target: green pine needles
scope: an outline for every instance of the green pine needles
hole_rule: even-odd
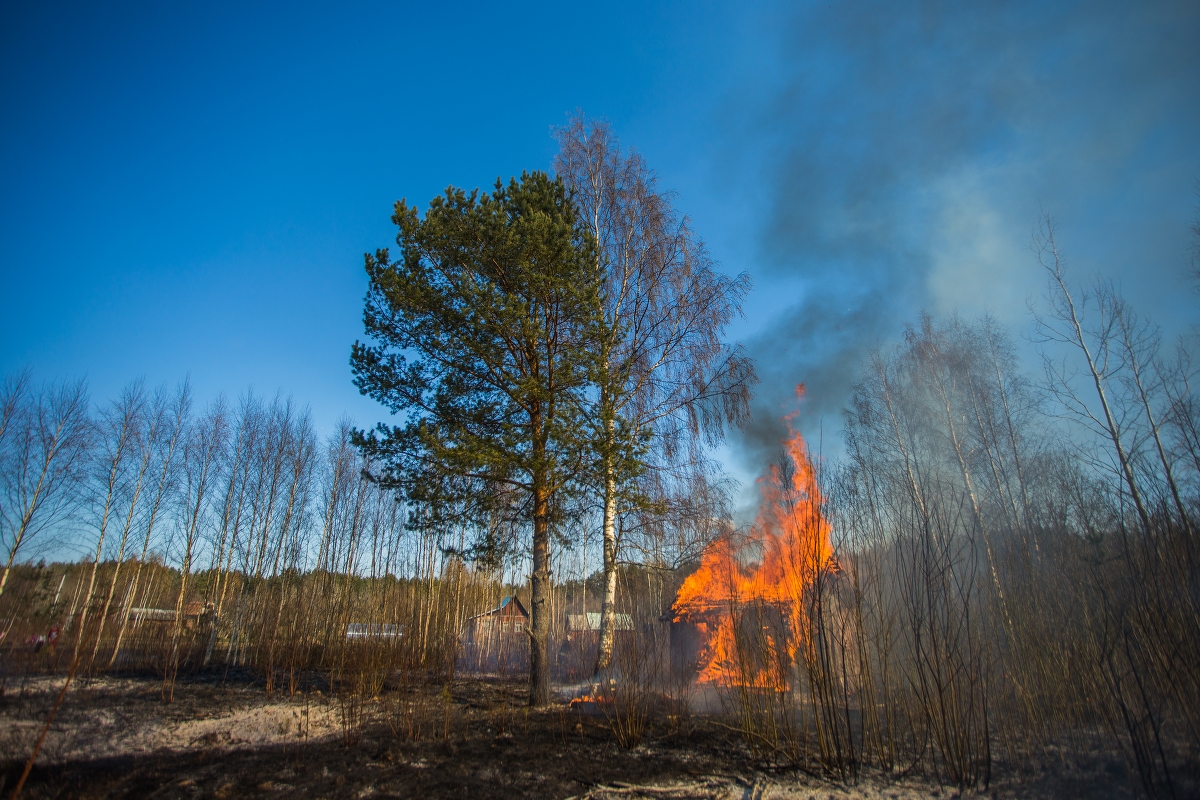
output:
[[[365,257],[369,286],[363,319],[370,344],[354,343],[351,360],[357,387],[404,419],[402,424],[359,434],[358,442],[379,466],[379,479],[402,489],[427,524],[442,524],[452,515],[486,532],[485,549],[502,525],[530,526],[532,533],[530,704],[549,704],[549,679],[547,657],[550,529],[557,497],[590,456],[590,443],[581,420],[595,362],[589,345],[601,320],[599,286],[592,236],[579,221],[563,183],[539,171],[496,185],[491,195],[451,188],[432,201],[424,218],[403,199],[395,205],[399,259],[392,261],[387,248]]]

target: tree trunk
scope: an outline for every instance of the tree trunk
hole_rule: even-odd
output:
[[[90,672],[101,644],[102,634],[109,615],[126,549],[128,538],[133,526],[137,506],[147,465],[149,461],[150,446],[148,442],[145,446],[145,454],[134,491],[130,503],[122,534],[113,572],[105,601],[100,616],[100,629],[90,659],[88,668]],[[115,660],[115,649],[110,664]]]
[[[604,471],[605,475],[605,488],[603,518],[603,547],[604,591],[601,612],[601,621],[597,659],[594,672],[597,674],[611,666],[615,632],[615,605],[617,581],[617,548],[615,527],[616,507],[616,488],[611,455],[606,455]],[[611,452],[612,424],[609,420],[608,427],[609,448]]]
[[[150,507],[141,554],[130,587],[127,591],[131,603],[136,602],[137,592],[140,586],[140,579],[149,551],[149,546],[158,514],[169,487],[172,463],[179,437],[185,423],[188,399],[186,385],[177,397],[177,403],[171,438],[168,443],[154,498]],[[108,665],[111,667],[116,663],[128,625],[128,614],[131,607],[127,606],[122,613],[115,643]],[[147,442],[147,447],[152,446]]]
[[[547,707],[550,702],[550,679],[547,655],[547,642],[550,625],[548,604],[550,584],[549,553],[549,498],[543,477],[535,478],[534,493],[531,592],[531,621],[529,633],[530,647],[530,689],[529,702],[532,707]]]

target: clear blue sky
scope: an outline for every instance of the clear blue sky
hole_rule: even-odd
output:
[[[0,324],[0,366],[5,372],[30,364],[40,377],[86,374],[97,397],[110,396],[132,377],[174,382],[189,373],[200,396],[280,389],[311,405],[318,425],[327,431],[344,411],[363,424],[377,411],[350,384],[349,347],[361,330],[362,252],[392,243],[391,203],[402,196],[423,204],[448,185],[485,186],[526,169],[548,169],[555,148],[549,131],[577,107],[606,118],[691,194],[704,184],[700,130],[711,123],[712,93],[729,48],[730,13],[696,4],[587,7],[438,4],[32,4],[6,4],[0,23],[0,170],[0,261],[4,312]]]
[[[423,204],[449,184],[472,187],[551,164],[551,129],[576,108],[611,121],[624,143],[642,151],[727,270],[750,270],[757,288],[735,332],[758,356],[764,382],[746,452],[772,441],[774,423],[794,384],[805,379],[828,433],[861,348],[894,335],[917,310],[992,310],[1020,330],[1026,298],[1041,288],[1025,244],[1040,208],[1055,214],[1081,277],[1094,269],[1120,279],[1136,301],[1176,330],[1191,322],[1196,303],[1182,282],[1200,172],[1200,14],[1195,3],[856,3],[400,4],[126,4],[6,3],[0,16],[0,372],[31,366],[39,379],[86,374],[97,398],[111,397],[132,377],[172,383],[189,374],[200,397],[280,390],[311,406],[319,430],[328,432],[342,413],[365,425],[382,415],[350,385],[348,349],[361,330],[362,252],[392,243],[391,202],[401,197]]]

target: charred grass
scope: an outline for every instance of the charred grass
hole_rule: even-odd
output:
[[[939,784],[933,776],[884,774],[865,769],[850,782],[757,758],[742,736],[722,714],[679,716],[660,710],[649,713],[640,745],[622,748],[611,715],[579,712],[563,702],[541,711],[528,710],[524,682],[494,678],[466,678],[447,685],[389,682],[380,696],[362,703],[354,736],[347,737],[336,688],[315,678],[292,697],[268,699],[264,681],[247,672],[200,674],[180,683],[173,703],[162,703],[158,677],[129,675],[97,679],[73,692],[58,729],[59,743],[46,748],[21,796],[27,798],[328,798],[411,797],[474,800],[525,797],[698,797],[877,798],[960,797],[959,791]],[[1134,798],[1138,781],[1117,752],[1077,745],[1072,754],[1000,765],[990,789],[968,794],[995,798]],[[44,717],[55,681],[10,683],[0,701],[0,728],[28,725]],[[7,746],[0,772],[0,796],[7,796],[20,770],[24,749]],[[259,740],[235,723],[274,710],[278,719],[300,722],[272,729]]]
[[[609,720],[557,704],[543,711],[527,710],[525,686],[515,682],[473,679],[454,682],[448,691],[436,685],[398,687],[364,704],[359,728],[349,744],[339,724],[338,700],[315,686],[287,701],[298,710],[306,706],[325,708],[334,722],[303,737],[282,735],[273,743],[243,741],[218,729],[178,746],[109,755],[80,745],[36,767],[21,796],[31,798],[360,797],[495,798],[572,796],[615,782],[650,784],[690,780],[702,775],[742,775],[753,769],[736,735],[704,718],[696,718],[683,725],[653,719],[640,746],[628,750],[617,745]],[[128,678],[83,690],[70,699],[74,707],[63,726],[85,728],[81,721],[101,715],[99,735],[146,723],[165,730],[192,720],[221,718],[265,701],[263,687],[250,680],[193,680],[180,685],[175,704],[163,705],[154,681]],[[2,711],[8,719],[34,720],[47,701],[44,693],[10,694]],[[3,765],[4,786],[11,787],[20,771],[20,753],[9,753]],[[420,722],[407,728],[395,721],[401,707]]]

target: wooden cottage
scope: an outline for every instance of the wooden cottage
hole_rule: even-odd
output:
[[[584,614],[568,614],[566,618],[566,627],[567,639],[572,642],[584,640],[598,640],[602,615],[598,612],[588,612]],[[635,628],[630,614],[619,613],[614,615],[614,633],[632,632]]]
[[[497,607],[467,619],[465,633],[468,640],[476,642],[486,641],[496,637],[527,636],[530,616],[516,596],[508,596],[503,599]]]
[[[511,673],[524,671],[528,666],[530,615],[521,602],[513,595],[502,599],[497,607],[468,618],[465,622],[460,638],[459,667],[467,672],[486,673]]]

